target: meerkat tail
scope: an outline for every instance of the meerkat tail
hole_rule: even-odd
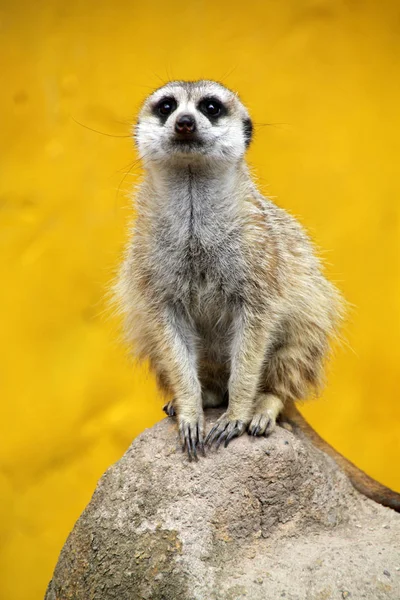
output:
[[[369,476],[337,451],[321,437],[307,422],[293,403],[289,403],[285,407],[282,416],[282,421],[288,423],[292,426],[294,430],[299,430],[305,434],[312,444],[330,456],[345,473],[356,490],[369,498],[382,505],[391,508],[397,512],[400,512],[400,494],[378,482]]]

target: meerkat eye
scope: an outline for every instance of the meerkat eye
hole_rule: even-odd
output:
[[[163,117],[168,116],[177,108],[177,104],[175,99],[171,97],[172,98],[163,98],[156,106],[156,110],[159,114],[163,116]]]
[[[205,111],[211,116],[216,116],[220,114],[221,110],[221,105],[217,102],[210,100],[212,101],[206,101],[204,105]]]
[[[199,109],[207,116],[214,118],[218,117],[222,115],[224,111],[224,107],[220,101],[214,98],[209,98],[201,101],[199,105]]]

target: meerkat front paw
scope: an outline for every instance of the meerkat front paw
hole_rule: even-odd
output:
[[[205,457],[204,440],[204,430],[203,417],[192,419],[187,419],[181,416],[178,417],[179,426],[179,434],[182,446],[182,451],[187,453],[189,461],[196,460],[198,459],[197,450],[198,448]]]
[[[215,442],[217,450],[223,442],[225,449],[234,437],[240,437],[244,432],[248,423],[245,419],[235,419],[230,416],[229,412],[225,412],[217,421],[208,434],[205,441],[206,445],[211,445]]]

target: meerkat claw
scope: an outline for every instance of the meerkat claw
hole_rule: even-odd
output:
[[[276,424],[276,420],[272,416],[267,414],[261,413],[254,416],[248,428],[248,434],[255,437],[258,436],[267,436],[272,433],[275,428]]]
[[[257,425],[256,427],[251,430],[253,431],[250,431],[250,435],[253,435],[254,437],[258,435],[259,435],[261,429],[260,425]]]
[[[225,441],[226,438],[228,434],[226,433],[226,429],[224,429],[216,439],[216,449],[218,450],[219,447],[223,441]]]
[[[218,429],[219,427],[218,423],[216,424],[215,424],[209,432],[207,436],[206,435],[205,444],[207,445],[212,443],[217,434]]]
[[[225,448],[233,438],[241,436],[245,429],[245,422],[238,420],[229,421],[226,417],[222,417],[212,428],[206,438],[205,443],[210,446],[215,442],[217,450],[223,442]]]
[[[225,440],[224,447],[226,448],[231,440],[235,437],[236,437],[240,436],[242,432],[241,432],[240,428],[236,427],[227,435],[227,436]]]
[[[199,427],[197,424],[197,432],[198,446],[201,452],[204,457],[206,456],[205,447],[204,443],[203,438],[199,431]]]
[[[238,420],[228,424],[228,425],[218,438],[216,445],[216,449],[219,449],[220,444],[224,442],[224,447],[226,448],[231,440],[235,437],[239,437],[245,431],[245,426],[244,422]]]
[[[185,452],[186,450],[190,462],[193,460],[197,461],[198,459],[197,449],[198,447],[205,457],[205,453],[203,437],[200,431],[198,424],[194,427],[186,422],[182,422],[179,427],[179,435],[181,440],[182,446],[182,451]]]
[[[176,414],[172,401],[169,402],[163,406],[162,410],[170,417],[176,416]]]

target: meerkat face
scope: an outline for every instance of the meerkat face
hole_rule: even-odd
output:
[[[252,132],[252,123],[246,109],[239,99],[237,95],[217,82],[202,80],[194,82],[173,81],[158,89],[147,98],[141,110],[135,132],[135,137],[140,156],[147,162],[193,161],[234,162],[242,158],[251,140]]]

